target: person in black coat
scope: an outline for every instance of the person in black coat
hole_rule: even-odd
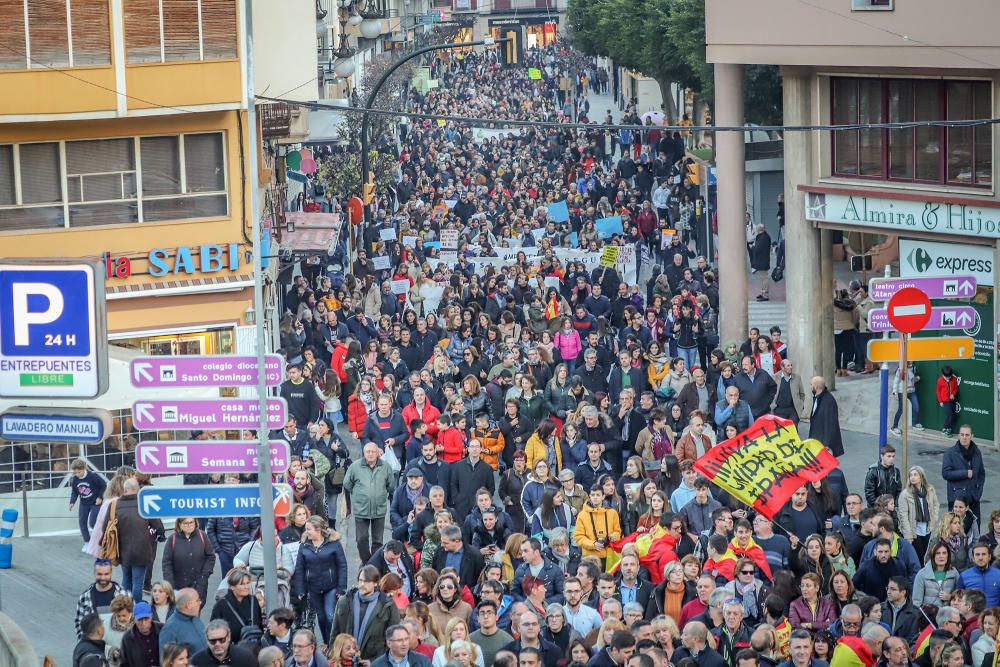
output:
[[[770,412],[770,405],[776,390],[776,383],[769,373],[761,369],[756,368],[753,358],[748,356],[741,360],[742,372],[734,376],[734,384],[739,390],[741,399],[749,405],[754,420]]]
[[[430,487],[425,483],[423,471],[418,467],[413,466],[408,468],[405,475],[405,483],[400,483],[395,490],[390,506],[390,518],[391,532],[393,539],[404,541],[408,539],[410,526],[415,518],[414,505],[411,498],[427,497]]]
[[[768,301],[771,243],[771,239],[763,224],[758,224],[756,228],[756,235],[752,243],[748,245],[751,268],[754,273],[760,274],[761,286],[761,291],[757,301]]]
[[[139,485],[133,478],[124,483],[124,495],[115,500],[109,512],[114,511],[117,524],[119,555],[122,568],[122,588],[131,594],[134,600],[142,600],[145,574],[155,556],[155,544],[151,539],[151,535],[162,541],[164,537],[164,528],[161,520],[144,518],[140,515],[137,496]]]
[[[906,577],[893,577],[889,582],[887,588],[887,600],[882,605],[882,618],[893,630],[893,635],[903,639],[912,646],[920,631],[921,612],[914,605],[910,599],[910,583]]]
[[[623,441],[619,432],[615,432],[613,424],[606,424],[602,416],[595,406],[587,406],[582,410],[583,422],[579,427],[580,438],[586,441],[589,445],[593,443],[603,444],[605,449],[603,457],[612,468],[615,478],[620,478],[623,472],[623,464],[622,455]]]
[[[216,602],[213,608],[211,620],[221,619],[229,625],[231,637],[240,638],[243,628],[249,626],[263,630],[263,621],[261,607],[255,596],[251,592],[250,587],[251,577],[248,572],[241,570],[235,570],[228,575],[227,580],[229,590],[224,597]]]
[[[316,611],[321,632],[324,640],[329,639],[337,599],[348,587],[347,559],[338,533],[327,530],[327,522],[321,517],[312,516],[307,521],[304,533],[306,539],[301,544],[292,577],[291,588],[291,595],[300,604],[304,603],[307,597],[311,608]]]
[[[439,572],[450,565],[454,567],[456,559],[461,562],[458,568],[459,582],[461,586],[466,586],[471,590],[475,587],[484,566],[484,559],[478,550],[465,545],[462,540],[462,532],[460,527],[456,525],[448,525],[441,530],[441,547],[437,553],[432,567]]]
[[[401,578],[404,582],[404,591],[409,598],[416,591],[415,578],[415,566],[412,558],[407,551],[402,541],[393,539],[378,549],[366,563],[375,567],[379,572],[380,577],[392,572],[398,575],[402,574]]]
[[[454,510],[454,514],[457,522],[463,522],[476,505],[476,496],[479,488],[485,488],[491,492],[495,492],[494,472],[492,467],[481,459],[482,445],[480,441],[474,439],[469,441],[467,448],[468,456],[454,464],[448,478],[449,488],[447,494],[448,502]]]
[[[197,522],[192,518],[181,518],[176,521],[174,532],[165,544],[162,560],[162,569],[163,579],[172,585],[175,591],[184,588],[192,588],[198,591],[201,600],[207,600],[208,581],[214,568],[216,556],[210,540],[202,530],[197,527]]]
[[[837,457],[843,456],[845,452],[839,422],[839,409],[835,397],[827,390],[825,379],[819,375],[812,379],[811,384],[814,396],[810,422],[809,438],[818,440]]]

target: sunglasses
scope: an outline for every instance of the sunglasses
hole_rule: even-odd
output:
[[[208,643],[213,645],[218,644],[224,643],[224,642],[228,641],[229,637],[225,635],[224,637],[212,638],[207,638]]]
[[[753,570],[744,570],[740,572],[740,574],[745,575],[752,575],[756,572]]]

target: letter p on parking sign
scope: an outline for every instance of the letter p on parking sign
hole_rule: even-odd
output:
[[[93,398],[105,393],[108,387],[105,296],[102,270],[98,263],[78,260],[0,260],[0,397],[17,398]]]

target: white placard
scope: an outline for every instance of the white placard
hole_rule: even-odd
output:
[[[392,280],[390,284],[392,293],[397,294],[404,294],[408,293],[410,286],[409,280],[405,279],[398,280]]]
[[[391,261],[389,256],[384,255],[382,256],[376,256],[372,258],[373,266],[375,270],[389,270],[391,267]]]
[[[407,247],[415,247],[418,236],[402,236],[402,244]]]
[[[457,249],[458,245],[459,231],[452,229],[442,229],[440,235],[441,245],[442,249]]]
[[[397,238],[395,230],[392,228],[385,228],[381,229],[379,235],[381,240],[386,241],[395,241]]]

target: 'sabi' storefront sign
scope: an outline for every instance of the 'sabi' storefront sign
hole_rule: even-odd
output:
[[[159,248],[151,250],[144,259],[148,265],[148,275],[155,278],[172,276],[214,273],[223,270],[236,271],[240,268],[241,260],[240,243],[230,243],[228,244],[209,244],[198,246],[182,246],[173,251]],[[107,279],[117,278],[122,279],[130,277],[133,273],[132,260],[129,256],[114,257],[111,252],[105,252],[102,258],[104,265]]]

